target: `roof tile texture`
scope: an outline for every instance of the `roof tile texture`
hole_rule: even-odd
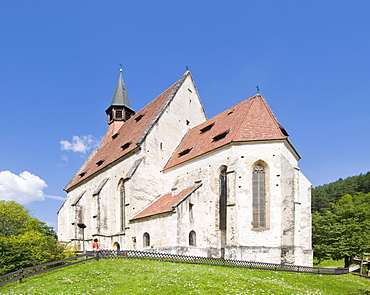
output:
[[[174,210],[173,206],[174,206],[180,201],[191,193],[200,186],[192,186],[183,190],[179,193],[175,195],[172,195],[172,193],[168,193],[163,195],[155,200],[147,207],[130,219],[131,220],[133,220],[151,216],[159,214],[168,212],[172,212]]]
[[[166,165],[164,169],[167,169],[216,149],[232,142],[264,140],[284,139],[288,137],[282,131],[274,115],[262,96],[258,94],[238,104],[188,131],[178,147]],[[225,132],[228,132],[226,136],[218,140],[214,138]],[[215,124],[208,131],[202,132],[202,129],[212,124]],[[181,156],[182,151],[191,148],[190,152]]]
[[[154,100],[128,120],[122,124],[118,131],[119,132],[114,131],[115,127],[113,122],[109,127],[104,139],[96,153],[86,164],[82,172],[86,172],[86,174],[81,177],[77,174],[65,188],[68,192],[69,189],[100,170],[127,154],[137,147],[137,142],[139,139],[145,132],[150,123],[155,119],[159,111],[171,94],[178,82],[177,82],[169,88]],[[131,143],[127,148],[123,149],[120,147],[131,142]],[[105,161],[99,166],[96,164],[103,159]],[[114,139],[112,136],[118,132],[118,135]],[[144,116],[139,120],[135,120],[142,115]]]

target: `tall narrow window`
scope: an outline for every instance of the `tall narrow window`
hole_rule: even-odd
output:
[[[143,246],[145,247],[149,247],[150,245],[150,235],[146,232],[145,234],[144,232],[143,239]]]
[[[256,164],[253,171],[253,209],[253,228],[262,228],[266,227],[265,204],[265,175],[264,166],[260,164]]]
[[[126,199],[125,182],[122,178],[119,188],[119,192],[120,196],[119,199],[120,221],[119,228],[121,232],[125,231],[126,227],[126,211],[125,209]]]
[[[191,230],[193,231],[190,231],[189,236],[189,245],[192,246],[196,246],[196,235],[195,231]]]
[[[226,230],[226,216],[227,190],[227,179],[226,168],[225,168],[221,170],[220,175],[220,188],[219,207],[219,229],[222,230]]]
[[[194,204],[190,203],[189,204],[189,222],[193,222],[194,220],[193,212],[193,208]]]

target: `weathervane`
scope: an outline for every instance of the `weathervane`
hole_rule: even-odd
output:
[[[260,90],[258,86],[256,86],[257,92],[258,95],[260,92]]]

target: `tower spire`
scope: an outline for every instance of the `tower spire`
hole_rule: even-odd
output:
[[[126,121],[136,113],[131,107],[126,88],[123,78],[122,73],[122,69],[120,69],[120,73],[118,81],[109,108],[105,111],[108,116],[108,125],[115,121]]]

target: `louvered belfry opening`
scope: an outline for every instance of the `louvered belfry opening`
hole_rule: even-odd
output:
[[[108,115],[108,124],[110,124],[114,121],[126,121],[130,119],[131,117],[135,115],[135,112],[132,110],[123,106],[110,106],[110,108],[106,111]]]

